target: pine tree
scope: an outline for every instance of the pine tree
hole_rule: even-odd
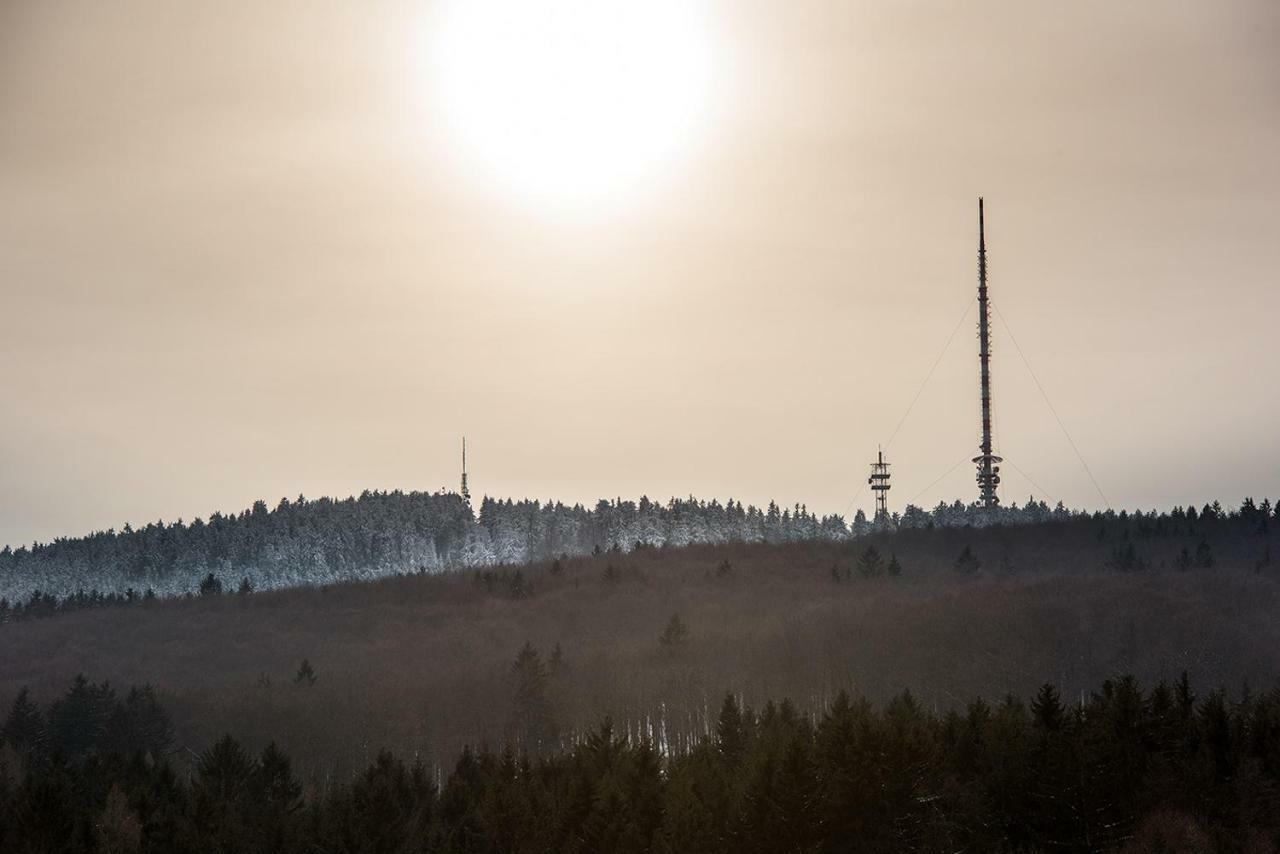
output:
[[[882,557],[874,545],[869,545],[858,560],[858,569],[860,574],[866,578],[872,578],[880,576],[884,570]]]
[[[201,837],[202,848],[213,851],[247,850],[252,832],[244,823],[244,815],[251,805],[253,779],[257,771],[257,762],[230,734],[224,737],[199,756],[192,785],[192,824]]]
[[[662,646],[671,649],[682,646],[687,640],[689,632],[687,627],[680,618],[678,614],[674,614],[671,618],[663,632],[659,637],[659,641]]]
[[[274,821],[298,809],[302,787],[294,777],[290,760],[272,741],[264,750],[251,778],[250,785],[254,801],[259,810],[266,812]]]
[[[892,577],[899,577],[902,573],[902,568],[896,554],[892,554],[891,558],[886,570],[888,575]]]
[[[222,582],[210,571],[199,584],[199,595],[204,596],[211,596],[220,595],[223,591]]]
[[[716,747],[721,757],[729,766],[734,767],[744,759],[747,748],[747,732],[742,712],[735,697],[730,693],[724,697],[718,718],[716,730]]]
[[[509,728],[511,745],[521,752],[535,755],[553,748],[556,737],[556,729],[550,702],[547,696],[548,675],[538,651],[527,641],[518,654],[512,666],[511,677],[512,686],[511,721]]]
[[[306,686],[311,686],[315,684],[318,678],[316,673],[312,666],[307,659],[303,659],[295,676],[294,683]]]
[[[131,687],[124,702],[117,705],[109,722],[106,748],[126,756],[137,753],[154,761],[162,760],[171,750],[173,741],[173,726],[168,714],[160,704],[151,686]]]
[[[74,758],[82,757],[101,748],[111,719],[116,707],[116,695],[108,683],[92,684],[81,674],[74,679],[70,690],[50,706],[48,718],[52,749]]]
[[[47,746],[47,732],[45,720],[39,708],[30,698],[28,689],[24,687],[20,690],[11,707],[9,714],[0,728],[0,742],[7,743],[21,754],[30,757],[42,756]]]

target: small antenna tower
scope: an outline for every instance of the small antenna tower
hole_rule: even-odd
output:
[[[466,467],[466,443],[465,435],[462,439],[462,463],[461,486],[461,497],[469,507],[471,503],[471,499],[468,486],[468,481]]]
[[[990,310],[987,280],[987,264],[984,227],[983,199],[979,197],[979,287],[978,296],[979,312],[978,331],[979,343],[982,432],[980,455],[971,460],[978,466],[976,478],[980,491],[980,503],[985,508],[993,508],[1000,504],[996,492],[1000,480],[998,463],[1003,460],[993,453],[992,442],[990,355]]]
[[[871,464],[871,474],[868,480],[871,490],[875,493],[876,508],[873,522],[880,523],[888,520],[887,501],[887,493],[890,488],[890,482],[889,463],[884,460],[883,450],[879,448],[877,461]]]

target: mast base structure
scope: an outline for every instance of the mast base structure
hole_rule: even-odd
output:
[[[999,506],[999,500],[996,490],[1001,480],[999,473],[1000,469],[998,464],[1004,461],[1002,457],[992,454],[982,454],[973,458],[972,462],[977,465],[976,481],[979,487],[980,504],[986,508],[993,508]]]
[[[889,463],[884,460],[883,450],[878,450],[878,461],[871,463],[871,473],[867,481],[871,490],[875,493],[876,507],[873,524],[877,527],[888,525],[891,520],[887,508],[887,492],[891,489],[890,480]]]

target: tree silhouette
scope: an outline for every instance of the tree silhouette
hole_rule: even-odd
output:
[[[659,638],[659,642],[662,646],[670,649],[681,646],[687,641],[689,633],[688,629],[677,613],[671,617]]]
[[[860,557],[857,563],[859,573],[865,578],[872,578],[880,576],[884,570],[883,559],[874,545],[869,545]]]
[[[955,569],[962,574],[971,575],[977,573],[981,566],[981,562],[976,556],[967,544],[963,548],[955,563]]]
[[[1056,732],[1063,726],[1064,718],[1064,711],[1057,688],[1050,683],[1044,683],[1031,704],[1031,710],[1033,717],[1038,725],[1047,732]]]
[[[294,683],[307,686],[315,685],[318,677],[312,666],[307,659],[303,659],[294,678]]]
[[[522,753],[537,754],[552,748],[556,739],[556,728],[550,702],[547,696],[548,675],[538,651],[527,641],[518,654],[512,666],[511,677],[512,687],[511,722],[509,728],[510,744]]]
[[[47,731],[44,717],[39,708],[30,698],[28,689],[24,687],[19,692],[12,704],[9,713],[0,729],[0,740],[8,743],[21,754],[30,758],[36,758],[43,755],[47,747]]]

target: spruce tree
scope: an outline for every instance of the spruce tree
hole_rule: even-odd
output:
[[[307,659],[303,659],[293,681],[297,684],[308,686],[314,685],[318,678],[316,673],[312,666]]]
[[[526,642],[519,652],[512,666],[511,675],[512,694],[509,733],[511,745],[520,752],[536,755],[553,748],[556,737],[556,730],[550,702],[547,696],[548,674],[539,654],[530,642]]]
[[[7,743],[21,754],[30,757],[43,756],[47,745],[47,732],[44,717],[39,708],[30,698],[28,689],[25,687],[20,690],[11,707],[8,715],[0,729],[0,741]]]
[[[1054,732],[1061,728],[1064,720],[1064,708],[1061,702],[1060,695],[1056,687],[1050,683],[1045,682],[1040,689],[1037,695],[1032,701],[1031,708],[1033,717],[1040,728],[1047,732]]]
[[[682,646],[687,639],[690,632],[677,613],[671,617],[659,638],[660,644],[664,647],[670,649]]]
[[[878,550],[873,545],[869,545],[858,560],[858,569],[860,574],[866,578],[872,578],[880,576],[884,572],[883,560]]]
[[[976,556],[968,545],[965,545],[956,560],[955,565],[956,570],[962,574],[971,575],[976,574],[981,567],[981,562]]]
[[[211,596],[220,595],[223,591],[222,582],[210,571],[200,583],[198,592],[202,596]]]
[[[731,767],[735,766],[744,758],[747,748],[747,732],[743,714],[734,695],[728,692],[723,700],[717,721],[716,734],[716,747],[722,759]]]

